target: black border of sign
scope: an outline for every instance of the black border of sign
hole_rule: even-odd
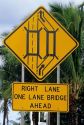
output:
[[[15,111],[30,111],[39,112],[43,112],[47,111],[48,112],[69,112],[69,84],[64,84],[60,83],[62,84],[56,83],[58,84],[54,83],[37,83],[23,82],[15,82],[13,83],[12,84],[12,110]],[[51,110],[23,110],[25,109],[22,110],[18,109],[20,110],[14,109],[13,103],[13,99],[14,89],[14,85],[16,84],[21,84],[19,85],[24,84],[28,84],[33,85],[31,84],[38,85],[66,85],[67,87],[67,110],[65,111]]]
[[[40,7],[28,18],[18,27],[11,33],[5,38],[4,43],[12,52],[17,58],[17,60],[18,58],[20,62],[24,64],[24,65],[31,73],[38,81],[42,81],[54,70],[57,66],[58,65],[62,62],[75,50],[79,45],[79,44],[75,38],[61,25],[51,14],[47,12],[47,11],[44,7]],[[47,14],[60,26],[71,38],[75,43],[76,44],[73,49],[70,50],[58,63],[48,72],[47,73],[44,77],[40,78],[37,77],[36,74],[34,74],[30,68],[18,57],[20,56],[16,56],[18,55],[7,45],[6,40],[15,32],[25,23],[29,20],[27,19],[30,19],[36,12],[40,10],[40,9],[44,9],[44,12],[45,10]]]

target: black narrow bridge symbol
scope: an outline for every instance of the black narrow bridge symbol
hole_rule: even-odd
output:
[[[30,29],[29,21],[28,23],[28,27],[29,28],[25,27],[24,28],[26,32],[26,52],[23,58],[25,59],[27,57],[32,56],[33,59],[33,56],[37,57],[36,67],[37,69],[37,73],[41,76],[43,76],[43,73],[46,67],[52,62],[54,58],[58,59],[57,55],[56,54],[56,34],[58,30],[58,27],[57,29],[52,26],[46,18],[43,11],[41,9],[38,13],[37,22],[37,27],[38,28],[34,29],[34,25],[32,29]],[[43,56],[42,54],[41,48],[42,44],[41,46],[42,42],[39,40],[41,40],[40,37],[42,32],[43,32],[47,35],[43,35],[45,36],[45,52]],[[36,36],[36,49],[34,49],[35,46],[31,46],[30,39],[31,34],[33,34],[34,37],[34,35],[35,33],[37,37]],[[48,57],[53,57],[50,62],[47,63],[49,64],[44,65],[46,64],[44,64]],[[42,61],[38,66],[38,56],[41,60],[42,58]],[[52,48],[50,43],[51,42],[50,39],[50,35],[52,35]],[[31,41],[34,41],[34,38],[33,36],[32,38],[33,40]],[[46,23],[48,26],[49,27],[46,27]],[[34,19],[33,17],[33,21],[34,23]],[[40,23],[40,27],[39,29],[39,25]],[[32,47],[32,52],[31,50]],[[50,30],[49,28],[50,26]]]
[[[58,28],[55,30],[47,20],[46,17],[45,19],[44,13],[41,9],[39,12],[40,16],[37,20],[38,21],[45,27],[43,28],[42,27],[38,30],[33,30],[34,29],[30,30],[29,27],[29,21],[28,24],[28,28],[24,27],[24,28],[26,31],[26,53],[24,57],[25,58],[28,56],[38,56],[42,59],[44,59],[49,56],[52,56],[57,58],[58,60],[58,57],[56,55],[56,33],[58,30]],[[40,54],[40,32],[43,30],[41,29],[44,29],[46,33],[46,54],[43,58]],[[29,40],[29,34],[31,33],[36,33],[37,35],[37,52],[32,52],[32,54],[29,50],[30,41]],[[49,50],[49,46],[50,48],[49,43],[49,35],[52,34],[53,34],[53,53],[50,53]],[[53,31],[49,31],[44,24],[44,22],[46,22],[47,21],[47,23],[51,26],[52,30]],[[37,24],[37,29],[38,29],[38,25]]]
[[[41,27],[39,30],[30,30],[25,27],[24,27],[27,33],[26,40],[26,53],[24,57],[25,58],[28,56],[39,56],[42,60],[42,58],[40,54],[40,48],[39,50],[40,46],[40,43],[39,38],[40,40],[39,36],[40,38],[40,33],[42,29]],[[56,55],[56,33],[58,29],[54,31],[49,31],[44,28],[44,29],[46,33],[46,54],[44,58],[43,59],[44,59],[49,56],[53,56],[57,58],[58,60],[58,57]],[[29,50],[29,33],[37,33],[37,53],[30,53]],[[52,55],[49,51],[49,34],[53,34],[54,39],[53,37],[54,40],[52,41],[54,41],[53,46],[53,51]]]

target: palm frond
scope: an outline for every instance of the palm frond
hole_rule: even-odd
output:
[[[64,71],[61,72],[65,72],[61,75],[64,75],[65,78],[67,77],[68,78],[69,76],[70,79],[74,79],[75,82],[76,80],[76,73],[73,59],[72,55],[71,55],[62,63],[62,68],[60,69]],[[66,74],[64,74],[64,73],[65,73]]]
[[[51,11],[52,12],[56,12],[60,14],[61,15],[63,15],[63,6],[60,4],[54,3],[56,4],[49,4]]]
[[[6,90],[2,91],[3,98],[4,97],[11,98],[12,92],[12,85],[10,84],[7,88]]]

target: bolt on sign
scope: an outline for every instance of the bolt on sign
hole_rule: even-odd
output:
[[[58,112],[56,111],[64,112],[68,112],[69,110],[69,86],[68,84],[64,84],[48,83],[38,83],[40,84],[36,83],[13,83],[12,88],[12,109],[16,111],[43,111]]]
[[[4,41],[4,43],[15,55],[25,66],[32,74],[37,80],[41,81],[45,79],[57,66],[58,65],[63,61],[78,47],[78,43],[62,25],[49,13],[42,7],[40,7],[27,19],[7,37]]]

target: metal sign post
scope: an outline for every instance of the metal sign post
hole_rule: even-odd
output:
[[[60,83],[60,64],[57,68],[57,83]],[[60,125],[60,112],[57,112],[57,125]]]
[[[24,112],[21,112],[21,121],[20,125],[24,125],[25,124],[24,117]],[[22,63],[22,71],[21,75],[23,75],[21,77],[21,81],[24,82],[24,65]]]
[[[46,125],[50,125],[50,113],[49,111],[47,115],[49,116],[47,116]]]
[[[24,82],[24,65],[22,63],[22,76],[21,81]]]

